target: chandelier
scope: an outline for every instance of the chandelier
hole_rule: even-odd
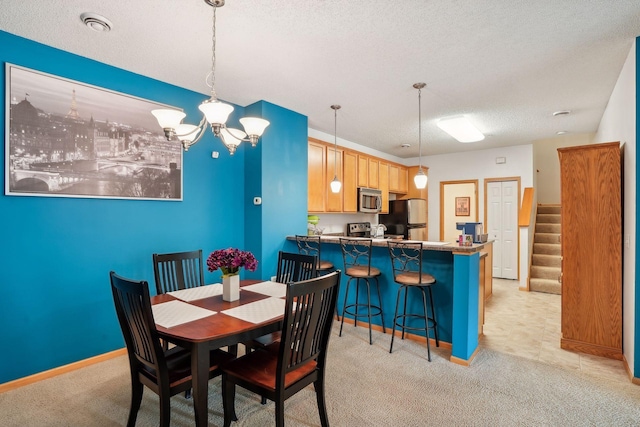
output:
[[[186,115],[183,111],[172,109],[156,109],[151,112],[156,118],[163,129],[167,140],[179,140],[183,146],[185,151],[188,151],[189,147],[197,143],[204,134],[209,124],[215,137],[219,138],[233,155],[241,142],[248,141],[254,148],[269,122],[261,118],[253,117],[246,117],[239,120],[245,130],[226,127],[226,122],[234,107],[217,99],[215,88],[216,43],[216,9],[225,5],[225,0],[203,0],[213,8],[212,31],[212,68],[207,77],[207,84],[211,89],[211,97],[203,102],[197,107],[204,114],[198,126],[181,123]]]
[[[421,89],[427,85],[424,83],[416,83],[412,86],[418,90],[419,129],[419,169],[417,173],[414,178],[414,182],[417,189],[423,189],[426,187],[428,178],[424,172],[422,168],[421,161],[421,129],[422,125],[421,118]]]

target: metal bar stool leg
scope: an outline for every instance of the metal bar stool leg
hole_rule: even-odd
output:
[[[390,346],[390,351],[388,352],[392,353],[394,338],[395,334],[395,330],[397,323],[398,315],[398,311],[400,300],[401,294],[403,287],[401,286],[398,290],[397,294],[395,310],[394,315],[391,343]]]
[[[436,343],[436,347],[439,347],[439,343],[437,325],[436,315],[433,302],[433,299],[431,286],[428,287],[428,288],[430,304],[431,307],[432,319],[434,334],[435,339]],[[425,312],[425,317],[426,315],[426,310]]]
[[[347,301],[350,284],[352,278],[348,278],[345,291],[345,295],[344,299],[342,317],[340,327],[339,336],[341,337],[344,321],[345,316],[347,309]]]
[[[354,327],[357,327],[358,311],[359,291],[360,278],[356,278],[356,287],[355,298],[355,302],[354,309],[355,307],[354,323]]]
[[[386,332],[383,314],[382,303],[380,289],[379,282],[377,277],[375,277],[379,304],[380,314],[382,327],[383,333],[387,334],[386,333]]]
[[[428,361],[431,362],[430,344],[429,329],[429,321],[427,307],[426,294],[424,288],[421,287],[419,288],[422,294],[423,305],[424,311],[424,318],[425,326],[426,340],[428,357]],[[428,288],[429,290],[430,292],[430,288]]]
[[[405,337],[407,310],[408,293],[409,287],[407,286],[403,286],[404,290],[404,303],[403,307],[402,324],[402,333],[401,338],[403,341]]]
[[[372,322],[371,305],[370,286],[369,279],[365,279],[367,291],[367,305],[368,313],[369,327],[369,331],[370,345],[372,345]]]

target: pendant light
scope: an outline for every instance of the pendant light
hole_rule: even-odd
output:
[[[170,109],[156,109],[151,112],[156,118],[163,129],[167,140],[179,139],[186,151],[203,136],[209,124],[215,137],[219,138],[229,150],[230,156],[234,154],[241,142],[246,141],[255,147],[269,122],[261,118],[255,117],[246,117],[239,120],[245,130],[226,127],[226,120],[235,107],[218,100],[215,88],[216,42],[216,9],[225,5],[225,0],[204,0],[204,2],[213,8],[212,27],[212,53],[211,57],[212,65],[211,70],[207,76],[207,85],[212,89],[210,98],[202,102],[198,107],[203,116],[198,126],[181,123],[186,114],[181,111]]]
[[[331,107],[334,111],[334,178],[330,185],[331,189],[333,193],[339,193],[341,188],[341,183],[337,177],[337,110],[342,107],[339,105],[332,105]]]
[[[421,98],[421,89],[427,85],[424,83],[416,83],[412,86],[418,90],[419,129],[419,169],[417,173],[414,178],[414,182],[417,189],[423,189],[426,187],[428,179],[422,168],[421,161]]]

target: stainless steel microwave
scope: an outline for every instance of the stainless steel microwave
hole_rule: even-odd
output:
[[[380,213],[382,206],[382,194],[380,190],[375,189],[363,188],[358,188],[358,208],[359,212],[366,213]]]

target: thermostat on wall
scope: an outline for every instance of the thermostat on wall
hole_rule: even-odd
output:
[[[254,197],[253,200],[254,205],[261,205],[262,202],[261,197]]]

